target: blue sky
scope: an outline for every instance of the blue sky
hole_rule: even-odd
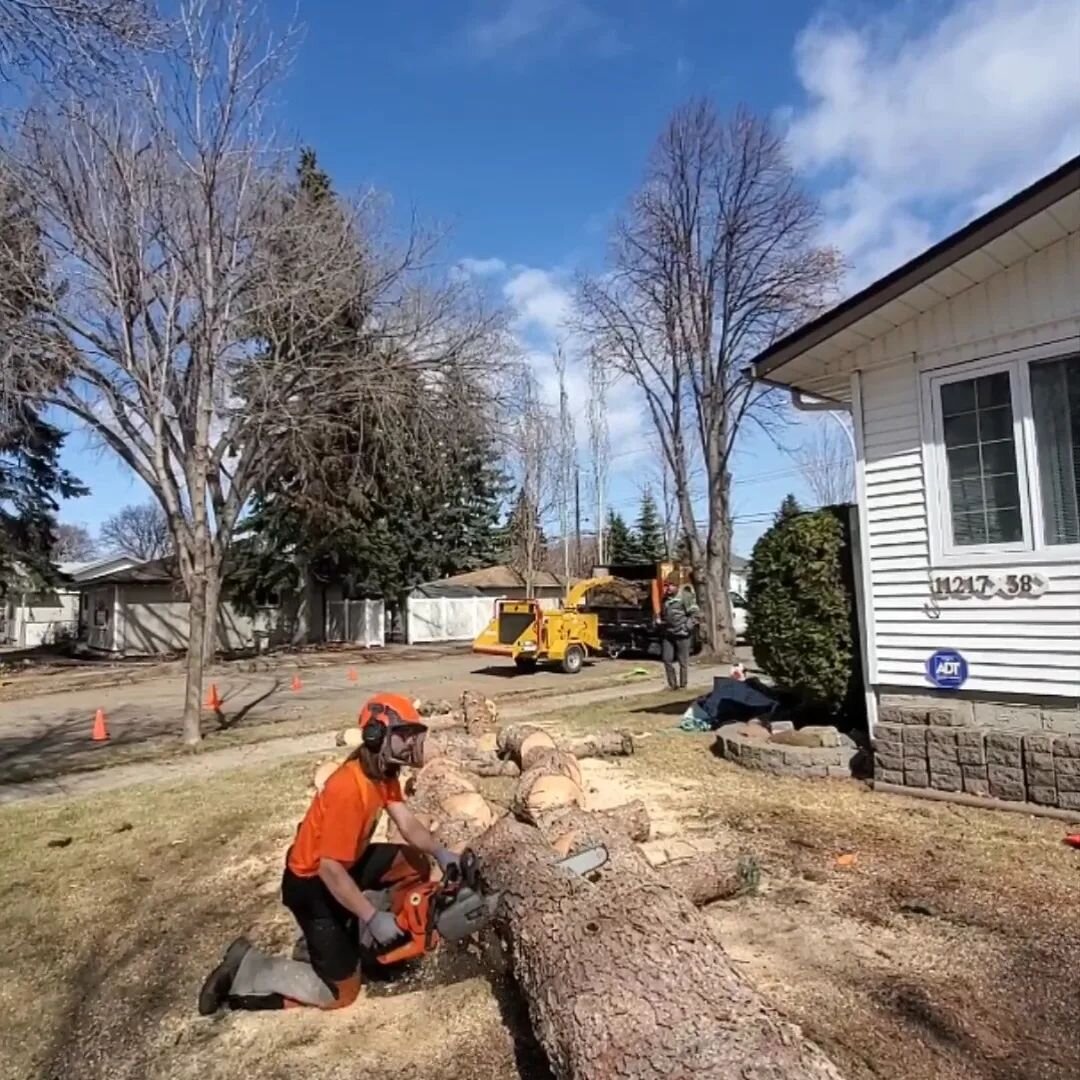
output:
[[[291,77],[281,93],[280,127],[299,144],[313,145],[341,191],[374,186],[394,197],[396,207],[448,226],[447,262],[461,261],[510,307],[524,346],[541,359],[559,339],[574,271],[601,266],[607,226],[639,179],[648,149],[673,107],[691,95],[709,95],[723,111],[743,102],[788,129],[793,160],[825,208],[824,240],[840,245],[850,268],[846,289],[866,283],[1080,150],[1080,5],[1071,0],[918,0],[738,5],[712,0],[406,0],[388,4],[308,0],[299,7],[305,33]],[[787,490],[812,502],[792,457],[759,436],[749,436],[735,462],[736,551],[746,553]],[[95,527],[118,506],[146,497],[141,485],[77,432],[70,439],[64,460],[94,491],[64,506],[62,517]],[[612,406],[612,503],[632,517],[642,484],[659,480],[648,450],[647,421],[625,393]],[[295,8],[292,0],[271,0],[270,18],[285,24]],[[784,442],[795,447],[806,432],[792,428]]]

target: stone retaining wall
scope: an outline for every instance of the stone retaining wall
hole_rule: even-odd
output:
[[[874,741],[874,779],[897,785],[927,788],[1080,811],[1080,734],[1055,734],[1046,730],[999,730],[968,726],[963,710],[947,709],[915,710],[891,707],[881,709],[882,720],[876,727]]]

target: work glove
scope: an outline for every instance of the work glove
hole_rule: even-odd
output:
[[[373,917],[367,921],[366,926],[377,946],[382,947],[389,946],[405,935],[393,915],[385,911],[377,911]]]
[[[444,847],[437,847],[433,854],[445,878],[452,881],[461,876],[460,856]]]

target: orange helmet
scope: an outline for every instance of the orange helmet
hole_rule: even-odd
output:
[[[379,772],[385,776],[394,776],[402,765],[418,767],[424,762],[424,746],[427,730],[412,702],[400,694],[384,693],[375,695],[363,705],[358,718],[364,746],[375,756]]]

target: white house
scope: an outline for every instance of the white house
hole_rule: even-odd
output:
[[[1080,757],[1080,686],[1080,157],[1075,159],[757,356],[752,371],[757,378],[791,388],[797,405],[812,397],[852,411],[854,421],[868,701],[888,782],[1080,808],[1080,787],[1063,761]],[[920,760],[914,745],[928,738],[933,752]]]
[[[9,589],[0,618],[0,642],[24,648],[31,648],[58,643],[66,638],[74,639],[78,631],[80,614],[80,585],[105,575],[134,565],[136,561],[126,556],[113,556],[86,562],[58,564],[62,582],[53,588],[42,590],[19,586],[17,582]]]

